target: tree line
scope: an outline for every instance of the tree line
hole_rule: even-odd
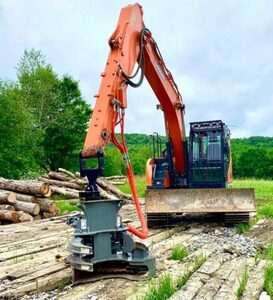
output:
[[[44,55],[39,51],[32,49],[24,52],[17,66],[17,77],[15,81],[0,79],[0,176],[8,178],[32,178],[50,170],[56,170],[59,166],[75,171],[79,170],[79,153],[82,148],[90,115],[92,111],[82,95],[77,81],[68,75],[60,77],[46,61]],[[234,176],[238,178],[273,178],[273,137],[252,137],[243,139],[232,139],[232,152]],[[126,140],[135,175],[144,175],[146,162],[151,155],[151,147],[149,147],[149,136],[145,134],[126,134]],[[109,144],[106,148],[106,154],[104,172],[105,176],[124,174],[125,170],[121,155],[113,145]],[[164,137],[161,138],[164,144]]]

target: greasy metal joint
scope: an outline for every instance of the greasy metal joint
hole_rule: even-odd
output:
[[[185,104],[180,103],[176,103],[175,105],[177,109],[179,109],[183,111],[185,110]]]

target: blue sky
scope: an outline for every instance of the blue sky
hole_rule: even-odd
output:
[[[146,27],[150,29],[160,49],[167,66],[172,72],[182,94],[186,107],[185,124],[192,121],[221,119],[229,125],[234,137],[246,137],[256,135],[273,136],[273,1],[249,1],[245,0],[199,1],[190,0],[172,1],[140,1],[144,11],[144,20]],[[70,0],[47,1],[33,0],[0,0],[0,43],[1,47],[0,64],[0,78],[15,79],[16,73],[15,67],[24,50],[33,47],[42,51],[47,60],[59,75],[68,73],[80,82],[80,86],[86,100],[93,105],[94,101],[93,95],[97,93],[100,82],[100,74],[104,67],[109,50],[107,42],[116,25],[120,10],[124,6],[131,3],[127,1],[85,0],[74,1]],[[155,109],[157,101],[146,81],[139,89],[128,88],[128,102],[126,132],[164,133],[164,124],[161,112]]]

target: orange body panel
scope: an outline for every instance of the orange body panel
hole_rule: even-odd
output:
[[[154,159],[151,158],[147,160],[146,165],[146,170],[145,174],[146,178],[146,187],[151,187],[153,182],[153,171]]]

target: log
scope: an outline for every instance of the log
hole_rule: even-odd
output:
[[[11,221],[15,223],[19,222],[19,216],[18,212],[7,210],[0,210],[0,220],[6,220]]]
[[[14,193],[9,191],[0,191],[0,203],[7,204],[11,204],[16,202],[16,197]]]
[[[20,201],[29,202],[35,203],[35,201],[36,197],[31,195],[27,195],[18,193],[16,193],[16,200]]]
[[[125,183],[125,181],[114,181],[110,180],[109,182],[114,185],[124,185]]]
[[[19,222],[26,222],[33,221],[33,217],[29,214],[23,211],[16,211],[17,215],[18,213],[19,218]]]
[[[126,176],[120,175],[115,175],[117,176],[113,176],[103,177],[106,179],[111,181],[112,180],[125,180],[126,178]]]
[[[113,200],[117,199],[117,197],[113,195],[108,193],[108,192],[103,190],[99,185],[98,188],[101,198],[107,199],[111,199]]]
[[[16,201],[14,205],[17,211],[21,211],[25,212],[29,214],[36,215],[38,215],[40,211],[40,207],[37,203],[33,203],[20,201]]]
[[[7,204],[4,204],[0,205],[0,210],[6,210],[15,211],[15,210],[14,206]]]
[[[40,208],[41,213],[42,212],[46,212],[51,213],[55,212],[57,207],[56,202],[55,202],[52,200],[47,199],[43,198],[35,198],[35,203],[39,204]]]
[[[66,188],[59,187],[53,186],[51,188],[54,194],[58,194],[62,195],[67,198],[79,198],[79,191],[77,190]]]
[[[78,205],[76,204],[80,203],[80,199],[78,198],[74,199],[70,199],[69,202],[69,203],[73,205]]]
[[[83,188],[82,186],[76,183],[70,182],[61,181],[39,177],[38,180],[48,184],[52,186],[66,187],[69,188],[78,190],[82,190]]]
[[[104,178],[97,178],[97,182],[96,180],[97,185],[98,185],[105,190],[112,193],[113,194],[119,199],[123,199],[132,200],[132,196],[124,193],[118,189],[107,180]]]
[[[55,211],[57,206],[56,207],[56,203],[52,200],[45,198],[37,198],[33,196],[30,195],[16,194],[16,199],[20,201],[34,203],[38,204],[40,207],[40,211],[50,212],[50,213]]]
[[[61,181],[68,181],[72,178],[69,178],[66,176],[60,173],[55,172],[51,171],[52,172],[49,172],[48,176],[53,179],[55,179]]]
[[[64,174],[69,176],[70,177],[74,179],[77,178],[76,175],[75,175],[71,172],[67,170],[62,168],[58,168],[58,172],[60,172]]]
[[[36,220],[41,220],[42,218],[41,212],[40,214],[33,216],[33,219]]]
[[[3,178],[0,178],[0,188],[2,189],[28,194],[36,194],[41,195],[45,197],[50,197],[52,192],[51,191],[50,186],[46,183],[33,180],[7,180]]]
[[[41,213],[42,219],[49,218],[53,217],[58,215],[60,213],[57,211],[52,213],[44,212]]]

